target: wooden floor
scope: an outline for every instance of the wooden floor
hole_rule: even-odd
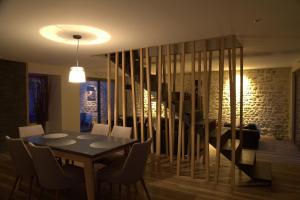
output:
[[[240,186],[250,180],[247,176],[236,169],[236,181],[237,185],[233,189],[230,185],[230,162],[224,157],[221,158],[221,162],[220,183],[216,186],[213,181],[214,170],[214,156],[215,152],[212,146],[210,147],[211,163],[211,182],[205,180],[204,168],[201,160],[197,162],[197,168],[196,179],[189,178],[189,161],[182,162],[182,176],[178,177],[174,176],[176,171],[175,166],[172,167],[166,158],[162,157],[160,166],[149,163],[146,170],[146,175],[145,179],[149,189],[152,199],[165,200],[169,199],[176,200],[206,199],[211,200],[215,199],[218,200],[228,199],[239,200],[255,199],[259,200],[276,199],[281,200],[300,199],[300,151],[288,141],[282,140],[274,140],[272,137],[261,137],[260,149],[257,154],[257,159],[260,160],[270,161],[272,163],[273,185],[268,187]],[[14,180],[13,170],[11,160],[7,154],[2,153],[0,156],[0,199],[7,199],[10,190]],[[102,188],[99,199],[120,199],[120,195],[118,188],[113,188],[112,193],[108,186]],[[139,183],[137,192],[133,186],[131,193],[130,199],[147,199],[140,184]],[[24,179],[24,184],[20,190],[15,193],[14,199],[26,199],[27,181]],[[84,191],[76,191],[71,199],[84,199]],[[55,196],[53,191],[48,191],[43,195],[43,199],[54,199]],[[39,192],[38,188],[34,187],[33,199],[37,199]],[[125,187],[121,195],[121,199],[128,199]]]

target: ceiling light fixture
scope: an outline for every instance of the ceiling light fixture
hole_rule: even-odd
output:
[[[45,38],[53,41],[66,44],[74,45],[78,44],[72,39],[70,39],[70,35],[71,36],[75,33],[84,37],[85,38],[81,40],[81,45],[92,45],[101,44],[109,41],[111,38],[110,34],[103,30],[94,27],[82,25],[57,24],[55,25],[50,25],[43,27],[39,30],[40,34]]]
[[[78,63],[78,56],[79,44],[79,40],[83,37],[80,35],[73,35],[73,38],[77,40],[77,44],[76,59],[76,66],[74,66],[70,67],[69,78],[69,82],[74,83],[81,83],[86,82],[86,78],[84,68],[79,66]]]

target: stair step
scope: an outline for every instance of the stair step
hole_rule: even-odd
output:
[[[231,145],[231,141],[233,140],[229,139],[228,139],[224,144],[222,148],[222,150],[231,151],[232,150]],[[235,141],[235,150],[239,147],[240,143],[240,141],[241,140],[237,139]]]
[[[229,131],[232,129],[228,127],[222,127],[221,132],[221,137]],[[217,126],[215,130],[214,128],[214,130],[210,132],[210,137],[216,137],[216,135],[218,130]]]
[[[252,178],[256,180],[265,181],[271,182],[272,180],[272,172],[271,163],[263,161],[257,161],[255,167],[254,166],[253,176]]]
[[[240,157],[239,164],[244,165],[252,165],[252,167],[255,163],[256,159],[256,152],[255,150],[243,149],[241,151]]]

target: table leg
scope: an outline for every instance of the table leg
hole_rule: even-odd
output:
[[[94,174],[93,163],[91,159],[89,159],[84,162],[84,166],[85,182],[86,186],[87,198],[89,200],[95,200],[95,179]]]

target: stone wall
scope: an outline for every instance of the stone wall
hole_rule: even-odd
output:
[[[289,133],[289,121],[290,116],[289,109],[291,70],[290,68],[276,68],[272,69],[262,69],[244,70],[244,123],[255,123],[259,125],[263,134],[272,135],[276,137],[288,137]],[[218,72],[212,72],[212,79],[210,101],[210,118],[217,119],[218,107]],[[224,82],[223,105],[223,122],[230,122],[229,91],[228,72],[225,72]],[[185,92],[191,92],[191,74],[185,74]],[[237,95],[237,114],[239,114],[239,95]],[[179,84],[176,80],[176,90],[179,91]],[[237,84],[237,94],[239,94],[239,84]],[[237,76],[237,82],[239,82],[239,76]],[[179,79],[179,76],[175,77]]]

